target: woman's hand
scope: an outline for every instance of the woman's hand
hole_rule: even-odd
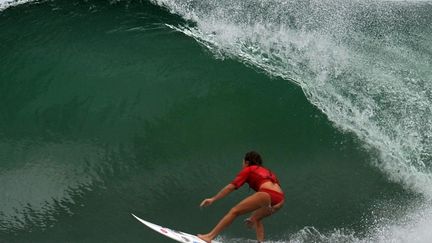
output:
[[[211,205],[215,200],[214,198],[208,198],[204,200],[203,200],[200,205],[200,207],[206,207]]]
[[[214,196],[206,199],[201,202],[200,207],[205,207],[209,206],[215,201],[220,199],[224,197],[230,193],[235,190],[235,186],[231,183],[226,186]]]

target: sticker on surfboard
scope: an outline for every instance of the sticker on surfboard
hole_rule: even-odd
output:
[[[175,230],[174,230],[164,227],[151,223],[140,218],[133,214],[131,215],[136,218],[139,221],[148,227],[159,233],[179,242],[188,243],[207,243],[196,236],[183,232]],[[221,242],[212,241],[212,243],[219,243]]]

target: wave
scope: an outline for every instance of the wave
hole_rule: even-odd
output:
[[[389,222],[377,217],[378,222],[369,224],[369,233],[365,236],[358,236],[353,232],[337,229],[331,232],[321,232],[313,227],[307,227],[294,234],[290,233],[284,238],[292,242],[308,242],[312,241],[327,242],[407,242],[413,239],[420,243],[432,240],[430,226],[432,222],[431,207],[432,191],[432,125],[430,121],[432,117],[432,70],[431,66],[432,54],[431,6],[429,1],[335,1],[251,0],[247,1],[205,0],[151,0],[156,4],[186,19],[186,23],[181,25],[166,25],[192,37],[214,53],[216,58],[233,58],[267,73],[272,76],[281,77],[300,86],[311,103],[318,107],[339,129],[356,134],[376,156],[376,161],[372,162],[392,180],[425,197],[421,205],[413,205],[406,215],[401,215]],[[23,175],[28,183],[38,188],[47,188],[42,192],[35,192],[52,199],[46,206],[41,204],[38,197],[28,198],[18,193],[3,206],[1,212],[10,212],[6,217],[14,217],[27,208],[42,214],[56,205],[55,201],[62,198],[67,203],[74,203],[71,191],[80,191],[91,187],[98,175],[84,176],[81,172],[94,166],[86,164],[85,158],[77,159],[83,163],[71,167],[66,164],[58,164],[55,160],[62,161],[62,149],[48,143],[49,151],[59,151],[50,158],[42,158],[33,165],[16,169],[18,175]],[[85,145],[77,145],[67,154],[78,154],[84,148],[92,156],[98,157],[98,148]],[[31,1],[0,1],[0,10]],[[60,173],[70,179],[51,184],[47,178]],[[9,188],[13,186],[15,179],[0,174],[0,180]],[[0,227],[22,228],[26,225],[3,226],[0,220]],[[39,174],[42,167],[53,168],[45,171],[48,175]],[[42,144],[40,151],[46,150]]]
[[[432,8],[429,1],[341,1],[337,0],[313,1],[274,0],[270,1],[257,0],[247,1],[208,1],[150,0],[155,4],[165,7],[171,12],[180,15],[192,23],[178,26],[168,26],[189,35],[208,48],[219,58],[233,58],[264,71],[273,76],[281,77],[295,83],[301,87],[311,103],[320,109],[338,127],[346,131],[353,132],[378,154],[378,159],[373,163],[385,173],[390,179],[401,184],[410,189],[432,199],[432,125],[429,121],[432,117],[432,78],[431,58],[432,40],[431,17],[427,14]],[[28,0],[0,0],[0,10],[32,1]]]
[[[191,1],[157,0],[152,2],[165,7],[193,23],[172,27],[194,38],[212,51],[219,58],[234,58],[265,71],[270,75],[285,78],[301,86],[309,101],[322,110],[336,126],[346,131],[353,132],[379,155],[375,164],[392,180],[399,183],[412,190],[432,198],[432,175],[431,171],[432,153],[432,125],[428,122],[431,118],[432,96],[431,42],[432,32],[429,24],[431,19],[422,9],[423,4],[417,1],[393,5],[387,2],[365,1],[259,1]]]

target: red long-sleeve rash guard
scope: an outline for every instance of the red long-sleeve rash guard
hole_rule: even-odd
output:
[[[246,181],[252,189],[256,191],[258,191],[260,187],[264,182],[269,181],[279,184],[279,182],[276,176],[269,170],[261,166],[253,165],[252,166],[248,166],[242,169],[231,183],[235,186],[235,190],[242,186]]]

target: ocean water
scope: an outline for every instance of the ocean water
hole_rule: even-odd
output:
[[[0,0],[0,242],[173,242],[138,223],[130,213],[161,225],[195,234],[208,232],[232,205],[251,193],[246,186],[208,208],[198,208],[202,199],[212,195],[232,180],[240,168],[244,153],[253,149],[262,153],[266,165],[278,175],[286,195],[286,205],[281,211],[264,221],[267,242],[432,242],[432,1],[324,0],[251,0],[247,1],[209,0],[166,0],[132,1],[76,0],[24,1]],[[243,226],[243,216],[236,221],[218,238],[224,242],[254,242],[254,233]]]

